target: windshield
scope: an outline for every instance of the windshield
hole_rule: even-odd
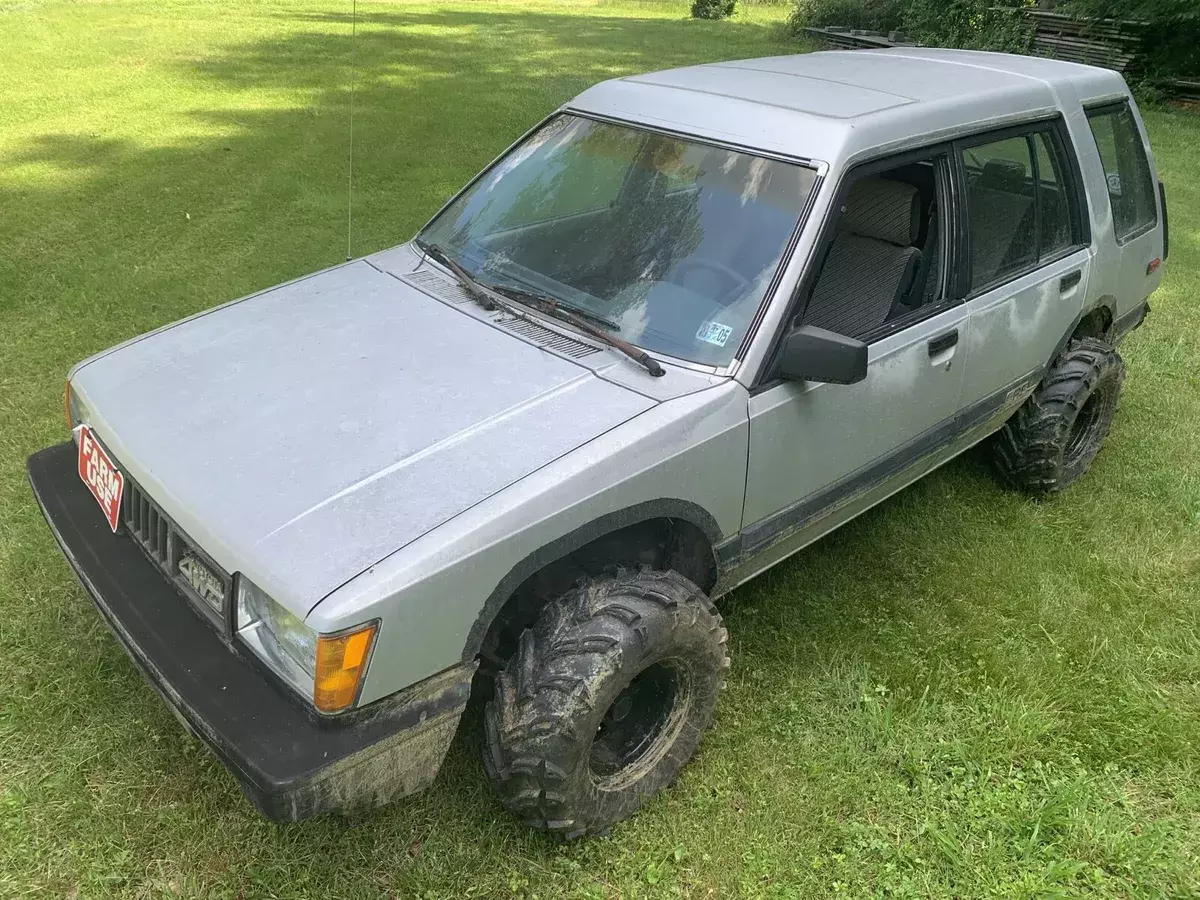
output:
[[[755,314],[813,186],[817,174],[810,168],[619,125],[564,114],[549,122],[512,151],[452,203],[420,234],[420,240],[440,247],[481,283],[539,293],[611,323],[613,335],[647,350],[713,366],[730,362]]]

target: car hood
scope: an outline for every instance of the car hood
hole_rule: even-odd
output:
[[[300,616],[348,579],[472,505],[654,405],[654,400],[599,378],[593,371],[428,295],[361,260],[259,293],[136,339],[78,367],[72,382],[96,431],[120,464],[204,551],[229,572],[241,571]]]

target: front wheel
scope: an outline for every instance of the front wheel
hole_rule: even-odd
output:
[[[570,838],[599,833],[633,813],[650,795],[670,784],[693,754],[704,731],[710,726],[717,698],[729,662],[726,631],[710,600],[697,586],[676,572],[646,571],[589,581],[546,607],[534,627],[523,632],[518,649],[497,679],[495,696],[485,710],[485,767],[506,808],[532,827],[559,833]]]
[[[1072,341],[1056,361],[1033,394],[1006,423],[993,441],[993,460],[1000,474],[1011,486],[1038,495],[1048,495],[1062,490],[1086,472],[1097,454],[1112,424],[1125,374],[1124,362],[1114,348],[1099,339],[1085,338]]]

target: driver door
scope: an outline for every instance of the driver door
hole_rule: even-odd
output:
[[[750,397],[749,466],[740,552],[746,566],[743,579],[774,563],[919,477],[933,464],[933,452],[953,437],[965,369],[961,351],[967,346],[968,311],[948,288],[953,226],[957,214],[947,202],[950,173],[948,153],[928,153],[862,168],[841,191],[841,219],[829,229],[823,267],[815,277],[805,278],[803,313],[793,322],[825,328],[868,344],[867,376],[852,386],[802,381],[769,381]],[[925,281],[912,287],[894,286],[898,261],[916,256]],[[868,308],[883,283],[902,300],[874,311]],[[921,221],[906,232],[908,209],[916,209]],[[918,197],[914,202],[905,184],[917,185]],[[865,271],[850,270],[873,260]],[[899,223],[884,229],[878,222]]]

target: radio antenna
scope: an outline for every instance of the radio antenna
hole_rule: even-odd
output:
[[[353,144],[355,91],[357,70],[356,63],[356,26],[357,0],[352,0],[352,22],[350,93],[349,104],[349,138],[348,161],[347,196],[347,226],[346,261],[350,261],[352,257],[351,252],[353,197]]]

